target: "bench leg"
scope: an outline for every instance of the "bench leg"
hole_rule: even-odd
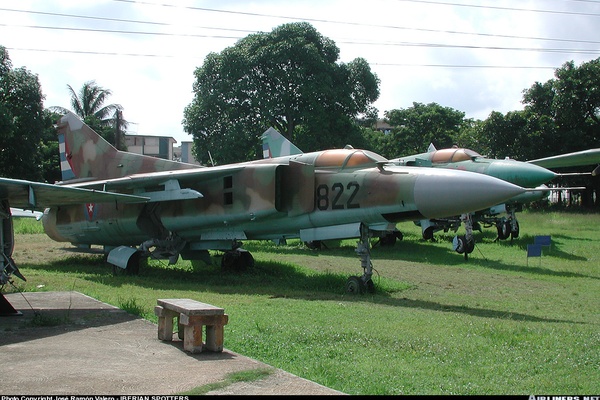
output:
[[[202,334],[202,330],[203,326],[195,324],[193,325],[185,325],[184,328],[183,346],[184,350],[193,353],[198,353],[202,352],[203,342]]]
[[[158,322],[158,339],[168,341],[172,341],[173,331],[173,319],[165,317],[159,317]]]
[[[158,317],[158,338],[161,340],[172,341],[173,337],[173,319],[177,314],[169,310],[166,310],[159,306],[155,306],[155,313]]]
[[[217,352],[223,352],[224,334],[224,325],[214,325],[210,326],[206,325],[206,349],[210,351]]]

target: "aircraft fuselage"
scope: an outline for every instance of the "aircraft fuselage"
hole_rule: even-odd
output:
[[[46,233],[55,240],[81,244],[113,246],[138,244],[150,238],[163,238],[172,233],[189,243],[210,242],[212,248],[221,248],[231,241],[250,239],[278,239],[298,237],[302,230],[360,222],[367,225],[391,223],[458,214],[493,205],[502,197],[507,198],[522,192],[520,188],[484,175],[450,171],[407,167],[378,167],[379,156],[361,150],[331,150],[320,152],[244,163],[221,174],[216,166],[214,177],[199,179],[192,172],[189,179],[179,176],[181,186],[202,194],[201,198],[135,204],[93,203],[53,208],[46,211],[43,220]],[[487,192],[474,193],[483,185],[491,187]],[[355,232],[348,232],[348,237],[355,237]],[[476,194],[463,195],[465,191]]]

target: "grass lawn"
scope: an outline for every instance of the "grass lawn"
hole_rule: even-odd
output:
[[[69,245],[53,242],[42,234],[17,226],[17,233],[14,258],[28,282],[15,281],[18,290],[35,291],[75,290],[155,321],[153,310],[157,298],[189,298],[224,307],[230,321],[225,330],[225,348],[349,394],[600,394],[600,214],[526,212],[519,214],[521,233],[519,239],[495,242],[495,227],[476,233],[477,246],[467,261],[451,249],[451,234],[436,234],[436,242],[423,242],[419,228],[410,223],[398,224],[405,238],[392,247],[373,247],[376,294],[350,295],[344,292],[346,277],[363,273],[355,249],[356,240],[332,242],[327,249],[314,252],[295,240],[282,247],[266,242],[247,242],[244,247],[251,251],[257,263],[253,270],[239,274],[220,272],[218,252],[212,265],[181,261],[173,267],[154,260],[136,276],[114,276],[101,255],[77,255],[63,249]],[[526,248],[535,235],[552,235],[552,246],[539,258],[526,258]],[[17,290],[6,286],[5,291]]]

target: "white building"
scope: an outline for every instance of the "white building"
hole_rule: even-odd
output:
[[[159,158],[170,160],[174,160],[173,145],[178,142],[173,137],[157,136],[131,135],[125,135],[125,143],[127,147],[127,151],[134,153],[153,156]]]

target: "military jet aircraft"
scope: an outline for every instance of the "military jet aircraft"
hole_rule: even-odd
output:
[[[455,147],[437,150],[431,143],[428,152],[404,157],[395,158],[390,161],[398,165],[440,168],[471,171],[488,175],[528,188],[537,188],[537,191],[530,191],[519,195],[503,203],[471,213],[439,219],[425,219],[414,222],[422,228],[422,235],[424,239],[432,239],[434,232],[442,230],[456,232],[464,222],[466,235],[454,237],[453,246],[456,251],[466,255],[472,252],[474,248],[473,229],[481,230],[481,223],[485,226],[496,226],[498,234],[498,239],[514,238],[518,237],[520,228],[515,213],[522,210],[522,204],[542,199],[548,195],[548,190],[544,184],[555,178],[558,174],[539,166],[511,159],[492,159],[484,157],[473,150]],[[505,212],[509,217],[504,217]]]
[[[453,241],[453,249],[466,256],[474,250],[473,229],[481,230],[481,223],[486,227],[496,226],[499,239],[515,238],[519,236],[520,227],[515,213],[522,210],[523,205],[547,197],[550,190],[545,184],[561,175],[545,168],[588,165],[600,162],[600,148],[524,162],[511,159],[493,159],[487,158],[472,150],[456,147],[438,150],[431,143],[428,152],[389,160],[392,164],[406,166],[440,168],[467,171],[489,175],[523,187],[529,190],[492,207],[454,216],[434,219],[422,219],[414,222],[422,228],[423,239],[432,239],[435,231],[457,231],[463,222],[465,226],[465,235],[456,236]],[[263,156],[268,157],[302,153],[303,152],[274,129],[270,128],[263,135]],[[392,244],[401,235],[397,230],[393,230],[380,236],[383,244]],[[600,165],[592,174],[600,173]]]
[[[454,249],[458,252],[466,255],[473,251],[474,241],[472,234],[473,229],[481,230],[481,224],[487,227],[495,226],[497,230],[497,239],[518,238],[520,229],[515,212],[522,211],[524,204],[545,198],[549,195],[550,190],[561,190],[565,188],[550,189],[545,184],[562,175],[545,168],[565,166],[588,165],[593,162],[600,163],[600,149],[589,150],[536,160],[524,162],[508,158],[502,159],[493,159],[485,157],[472,150],[455,147],[437,150],[431,143],[428,152],[410,156],[397,158],[389,161],[401,165],[415,165],[429,167],[463,170],[486,174],[528,188],[534,189],[518,195],[501,204],[478,211],[449,218],[420,220],[416,222],[422,229],[424,239],[433,239],[433,233],[440,230],[456,232],[464,221],[466,234],[454,238],[453,243]],[[585,189],[583,188],[568,188],[572,189]]]
[[[373,231],[384,231],[398,222],[460,214],[491,206],[524,192],[522,187],[489,176],[462,171],[428,169],[391,165],[387,159],[370,151],[355,149],[337,149],[210,167],[203,167],[118,151],[72,113],[66,113],[57,124],[63,181],[53,185],[0,177],[2,261],[1,268],[2,283],[8,281],[11,275],[20,275],[11,257],[14,238],[9,206],[45,211],[42,220],[46,234],[55,241],[71,243],[79,248],[101,245],[107,255],[107,260],[119,270],[132,273],[138,272],[140,258],[151,257],[177,262],[178,258],[209,260],[209,250],[224,251],[222,268],[237,269],[253,264],[252,255],[241,248],[243,240],[284,240],[288,238],[358,238],[357,251],[360,257],[364,275],[350,277],[346,287],[349,293],[373,289],[369,237]]]

